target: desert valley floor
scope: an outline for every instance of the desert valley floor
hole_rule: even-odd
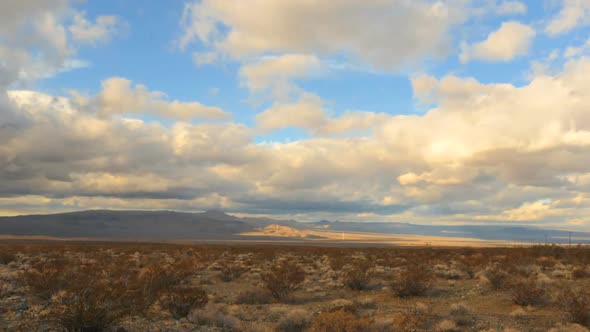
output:
[[[159,244],[31,242],[0,243],[0,330],[12,331],[368,331],[587,331],[590,324],[590,247],[541,246],[500,248],[378,247],[329,247],[238,245],[185,245]]]

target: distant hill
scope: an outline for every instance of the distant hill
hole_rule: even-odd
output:
[[[321,231],[352,233],[371,233],[397,235],[417,235],[456,238],[472,238],[486,240],[499,240],[528,243],[543,243],[546,235],[550,243],[567,243],[570,235],[568,231],[526,227],[487,225],[439,226],[389,222],[353,222],[323,221],[307,223],[298,222],[293,220],[276,220],[268,218],[241,218],[216,210],[199,213],[189,213],[170,211],[132,211],[90,210],[77,212],[43,215],[33,215],[10,217],[0,217],[0,235],[29,236],[42,236],[64,238],[129,239],[164,240],[223,240],[256,239],[239,235],[264,229],[268,233],[275,233],[271,240],[307,240],[322,239]],[[590,243],[590,232],[572,232],[573,243]]]
[[[232,239],[237,234],[255,229],[256,227],[238,218],[219,211],[209,211],[202,213],[186,213],[170,211],[126,211],[93,210],[77,212],[45,215],[32,215],[0,218],[0,234],[24,236],[45,236],[69,238],[79,237],[124,239],[131,238],[171,240],[190,239]]]

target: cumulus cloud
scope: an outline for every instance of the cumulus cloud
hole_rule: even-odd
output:
[[[5,1],[0,4],[0,86],[6,86],[11,84],[24,82],[29,83],[41,78],[45,78],[61,71],[72,69],[74,64],[81,62],[73,58],[81,44],[90,43],[105,42],[109,40],[119,22],[112,16],[99,16],[94,23],[87,21],[84,15],[71,7],[71,1],[65,0],[25,0],[21,1]]]
[[[26,22],[12,17],[0,21],[0,184],[0,213],[35,212],[92,208],[142,208],[192,210],[219,208],[234,212],[287,215],[294,218],[372,219],[423,222],[465,222],[526,222],[587,225],[590,208],[590,115],[590,59],[579,53],[558,70],[534,74],[526,85],[483,83],[472,77],[419,75],[411,80],[415,99],[431,106],[425,113],[407,115],[335,110],[318,95],[299,91],[294,97],[274,100],[256,119],[256,128],[229,121],[229,115],[221,109],[192,102],[170,100],[165,94],[120,77],[106,79],[97,95],[60,97],[29,91],[4,91],[23,75],[34,78],[41,68],[59,68],[77,48],[60,13],[38,1],[39,8],[23,0],[17,4],[0,3],[0,13],[19,13],[35,19]],[[376,68],[392,70],[415,58],[444,54],[449,28],[460,19],[447,2],[372,0],[368,2],[344,1],[337,3],[289,1],[205,1],[187,4],[184,21],[185,34],[179,43],[186,47],[196,38],[210,48],[194,59],[202,64],[217,61],[219,56],[240,58],[242,83],[251,91],[273,90],[278,85],[290,86],[323,68],[320,58],[342,55]],[[482,42],[469,47],[469,59],[504,61],[526,54],[535,32],[520,23],[508,22]],[[297,126],[315,135],[289,143],[259,142],[258,133]],[[514,2],[492,2],[496,6],[516,15],[523,10]],[[24,31],[31,31],[31,38],[21,38]],[[146,114],[157,121],[141,121]]]
[[[319,96],[308,93],[303,93],[296,102],[276,103],[268,109],[258,114],[256,118],[259,129],[263,131],[273,131],[271,130],[293,127],[297,127],[305,129],[316,135],[326,135],[347,132],[360,131],[371,128],[381,120],[387,116],[383,114],[378,114],[370,112],[348,112],[337,118],[329,117],[324,107],[324,102]]]
[[[516,22],[506,22],[501,25],[499,29],[489,34],[486,40],[472,45],[464,45],[460,58],[461,62],[464,63],[474,60],[493,61],[510,61],[520,56],[527,55],[531,46],[536,33],[534,29],[526,25]]]
[[[115,16],[98,16],[95,20],[95,22],[88,21],[84,13],[77,13],[73,19],[73,23],[68,28],[74,41],[81,43],[94,44],[106,42],[110,40],[112,36],[116,33],[121,23],[119,21]]]
[[[365,112],[350,125],[342,121],[348,116],[329,117],[320,98],[308,95],[300,101],[314,105],[305,120],[285,114],[258,120],[269,128],[295,125],[314,130],[322,136],[289,143],[254,143],[255,132],[246,126],[234,123],[178,123],[170,127],[119,117],[101,117],[78,107],[68,98],[18,93],[11,93],[11,99],[29,124],[2,145],[0,163],[1,197],[37,195],[48,199],[57,206],[134,208],[146,204],[160,208],[190,210],[217,207],[247,213],[280,214],[350,218],[371,213],[385,220],[428,222],[434,216],[442,222],[462,221],[562,223],[581,220],[576,215],[590,210],[590,199],[584,199],[589,181],[590,118],[586,107],[590,102],[590,59],[581,58],[569,62],[558,75],[535,77],[529,84],[521,87],[508,84],[484,84],[474,79],[451,76],[440,78],[424,76],[416,78],[416,94],[426,94],[436,106],[422,115],[378,115]],[[361,136],[323,136],[363,124],[363,117],[378,117],[365,127],[371,131]],[[300,108],[293,107],[292,113],[302,115]],[[5,210],[14,209],[6,202]]]
[[[555,36],[569,31],[581,25],[586,25],[590,23],[590,1],[586,0],[563,0],[561,8],[557,15],[549,21],[545,28],[545,32],[551,36]]]
[[[452,25],[463,19],[462,1],[441,1],[435,2],[423,0],[408,1],[384,0],[357,1],[349,0],[335,2],[254,0],[231,2],[220,0],[204,0],[186,4],[181,22],[183,33],[178,44],[183,49],[196,40],[236,59],[269,52],[336,55],[346,54],[353,59],[379,68],[396,69],[425,57],[444,56],[449,48],[449,31]]]
[[[131,81],[127,79],[118,77],[114,77],[102,81],[102,90],[97,96],[89,97],[82,96],[74,92],[75,100],[80,106],[96,110],[98,114],[106,116],[116,114],[130,114],[147,113],[166,118],[172,118],[183,121],[192,121],[198,119],[226,119],[231,118],[230,114],[217,107],[206,106],[196,102],[166,101],[164,93],[156,91],[151,91],[145,86],[141,84],[137,84],[133,85]]]
[[[583,45],[577,46],[571,46],[567,47],[563,53],[564,58],[573,58],[582,55],[586,53],[590,50],[590,37]]]
[[[320,61],[316,56],[301,54],[287,54],[280,56],[266,57],[254,63],[250,63],[242,66],[239,73],[248,88],[253,91],[258,91],[271,88],[286,87],[291,79],[303,78],[318,72],[322,69]]]

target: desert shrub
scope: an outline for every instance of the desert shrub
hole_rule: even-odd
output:
[[[457,332],[462,331],[458,328],[456,323],[450,320],[443,320],[436,324],[435,330],[439,332]]]
[[[276,330],[282,332],[297,332],[304,331],[309,326],[310,322],[310,315],[306,311],[300,310],[296,310],[291,312],[281,319],[278,324]]]
[[[209,305],[204,308],[191,311],[187,318],[191,322],[194,324],[216,328],[216,330],[225,331],[235,331],[239,330],[239,321],[234,317],[230,315],[222,308],[213,305]]]
[[[589,274],[585,267],[586,266],[577,266],[579,267],[575,267],[572,271],[572,278],[575,279],[582,279],[590,277],[590,272]]]
[[[4,264],[7,265],[17,260],[17,257],[16,252],[12,251],[12,250],[0,248],[0,264]]]
[[[457,325],[462,326],[469,326],[473,324],[475,320],[475,317],[473,313],[465,304],[460,303],[451,305],[450,316]]]
[[[494,264],[487,268],[484,275],[490,284],[493,289],[500,289],[504,288],[507,284],[509,279],[509,275],[506,271],[501,268],[499,264]]]
[[[425,264],[408,265],[405,270],[401,273],[399,277],[393,279],[390,285],[392,290],[400,297],[419,296],[424,294],[431,286],[433,278],[432,270]]]
[[[338,271],[342,270],[349,260],[349,257],[345,254],[341,252],[334,254],[330,256],[329,260],[329,264],[332,270],[334,271]]]
[[[71,279],[65,262],[61,259],[43,261],[33,263],[33,268],[25,271],[20,274],[19,279],[20,283],[27,287],[32,294],[44,300],[48,300],[55,294],[67,287]]]
[[[78,286],[72,288],[67,291],[63,291],[53,297],[49,307],[47,320],[69,332],[95,332],[104,331],[112,327],[130,313],[130,309],[128,299],[125,295],[125,291],[124,287],[110,287],[103,281],[93,280],[84,287]]]
[[[245,290],[240,292],[237,296],[235,300],[235,304],[252,304],[250,305],[259,304],[268,304],[272,302],[272,295],[265,289],[251,289],[249,290]]]
[[[297,265],[292,259],[280,262],[276,262],[269,268],[268,272],[262,274],[261,278],[266,288],[275,299],[281,299],[285,297],[293,291],[298,288],[301,283],[305,280],[305,273],[302,268]]]
[[[458,280],[463,278],[465,274],[464,271],[455,268],[442,265],[438,264],[440,265],[435,266],[435,276],[439,278],[450,280]]]
[[[459,259],[458,264],[458,268],[466,274],[472,280],[475,276],[477,271],[483,266],[485,261],[486,261],[486,257],[480,253],[478,254],[473,254],[464,256]]]
[[[513,302],[516,304],[525,306],[530,305],[537,305],[543,303],[545,299],[545,289],[533,278],[518,278],[510,283],[509,289]]]
[[[187,262],[180,262],[173,264],[154,264],[146,267],[140,271],[133,283],[136,288],[136,291],[143,301],[143,302],[138,309],[140,311],[145,310],[153,303],[161,297],[162,293],[182,283],[189,275],[193,273],[193,266]]]
[[[200,308],[206,305],[208,301],[207,293],[201,287],[181,286],[177,286],[166,291],[160,301],[161,305],[170,312],[175,319],[179,319],[187,316],[193,308]]]
[[[313,321],[310,327],[310,330],[316,332],[361,332],[370,331],[371,325],[371,321],[357,317],[352,313],[342,310],[331,312],[325,312],[318,315]]]
[[[375,299],[370,297],[364,297],[359,299],[355,299],[353,302],[354,307],[357,308],[354,310],[367,309],[376,309],[377,305],[377,304]]]
[[[560,324],[548,330],[547,332],[587,332],[590,331],[586,328],[578,324]]]
[[[585,326],[590,328],[590,292],[586,290],[569,288],[564,288],[561,292],[558,298],[558,305],[561,309],[567,321]]]
[[[365,259],[355,261],[352,265],[344,274],[344,282],[347,287],[353,290],[363,290],[367,288],[370,280],[371,273],[370,269],[371,267],[369,262]]]
[[[424,324],[426,313],[417,306],[412,306],[394,315],[393,322],[394,327],[392,331],[401,331],[405,332],[416,331]]]
[[[219,276],[221,280],[225,282],[229,282],[238,278],[242,275],[244,271],[243,267],[236,263],[229,263],[223,262],[222,264],[221,262],[220,274]]]
[[[536,261],[537,265],[538,265],[544,270],[548,270],[554,267],[556,267],[555,266],[557,262],[553,257],[539,257]]]

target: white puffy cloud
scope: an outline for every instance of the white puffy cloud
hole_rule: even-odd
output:
[[[285,86],[292,79],[303,78],[318,72],[322,69],[320,61],[316,56],[300,54],[287,54],[276,57],[269,57],[263,58],[257,62],[247,64],[241,67],[239,74],[244,80],[247,87],[253,91],[258,91],[267,89],[272,87]]]
[[[73,23],[68,28],[74,41],[81,43],[94,44],[108,42],[117,31],[121,24],[115,16],[98,16],[95,20],[95,22],[88,21],[84,13],[81,12],[76,14],[73,19]]]
[[[527,222],[574,225],[584,221],[576,215],[590,211],[590,199],[585,198],[590,182],[590,118],[586,109],[590,101],[590,59],[580,58],[567,64],[558,75],[535,77],[528,85],[484,84],[473,79],[450,76],[439,78],[423,76],[414,79],[415,95],[426,95],[435,106],[423,115],[382,115],[366,112],[330,117],[319,97],[305,94],[299,102],[311,108],[310,117],[280,116],[258,119],[259,127],[301,126],[322,136],[288,143],[254,143],[255,130],[236,123],[178,123],[170,127],[119,117],[97,117],[95,113],[79,108],[69,99],[22,92],[10,94],[26,124],[18,131],[10,134],[0,150],[0,197],[39,196],[28,205],[13,199],[0,200],[0,210],[7,211],[99,207],[140,208],[146,204],[156,208],[188,210],[222,207],[230,211],[258,214],[277,214],[309,218],[330,217],[348,220],[372,215],[374,219],[431,222],[434,215],[439,222]],[[370,130],[361,136],[335,136],[327,135],[359,127]],[[300,105],[292,109],[293,114],[304,115]]]
[[[180,48],[184,48],[194,40],[198,40],[217,51],[239,58],[268,53],[290,53],[334,55],[347,54],[350,58],[379,68],[396,69],[404,65],[413,63],[424,57],[442,56],[446,54],[450,43],[449,28],[463,18],[462,1],[441,1],[435,2],[424,0],[404,1],[390,0],[372,0],[360,2],[353,0],[346,0],[334,2],[316,1],[299,1],[249,0],[243,1],[205,0],[186,3],[181,24],[184,31],[179,41]]]
[[[371,128],[381,120],[387,117],[386,115],[369,112],[348,112],[337,118],[333,118],[329,116],[324,108],[324,101],[316,95],[307,93],[303,93],[297,101],[284,103],[276,103],[268,109],[258,114],[256,118],[259,129],[266,131],[291,127],[297,127],[305,129],[317,135],[327,135],[348,132],[362,131]]]
[[[0,86],[0,213],[37,212],[91,208],[142,208],[190,210],[217,208],[255,214],[277,214],[306,219],[325,218],[427,222],[532,222],[559,225],[587,225],[590,211],[590,115],[590,60],[580,52],[559,69],[534,74],[526,85],[483,83],[472,77],[417,75],[412,81],[415,99],[432,107],[422,114],[398,115],[358,111],[336,112],[319,96],[297,90],[294,83],[323,69],[320,58],[341,55],[376,68],[395,70],[412,59],[445,53],[449,26],[460,20],[447,2],[374,0],[368,1],[315,2],[254,0],[233,2],[208,0],[187,5],[184,22],[186,30],[180,44],[186,46],[196,38],[210,48],[194,57],[196,63],[205,64],[229,57],[238,58],[242,67],[238,76],[251,92],[274,90],[282,84],[298,93],[272,102],[256,119],[256,128],[229,121],[206,122],[202,120],[226,120],[230,116],[221,109],[196,103],[170,100],[165,94],[123,78],[106,79],[97,95],[62,97],[27,91],[4,92],[6,87],[23,76],[36,78],[43,68],[60,68],[77,46],[60,14],[50,7],[0,4],[9,13],[24,13],[33,20],[0,19]],[[528,27],[510,21],[483,41],[468,48],[469,58],[503,62],[526,53],[534,34]],[[258,133],[297,126],[315,135],[289,143],[259,142]],[[515,2],[490,1],[495,13],[518,14],[524,10]],[[156,116],[157,120],[141,121],[144,115]],[[32,31],[31,38],[21,38],[24,30]]]
[[[499,29],[489,34],[486,40],[472,45],[465,45],[460,56],[460,60],[464,63],[474,60],[493,61],[510,61],[520,56],[527,55],[531,46],[533,40],[536,34],[534,29],[526,25],[516,22],[506,22],[501,25]]]
[[[85,97],[75,93],[75,101],[81,106],[94,109],[101,115],[150,113],[165,118],[172,118],[183,121],[191,121],[197,119],[225,119],[232,118],[230,114],[217,107],[207,106],[201,104],[197,102],[183,102],[175,100],[169,101],[165,100],[165,94],[157,91],[151,91],[145,86],[140,84],[132,85],[131,81],[127,79],[118,77],[114,77],[102,81],[102,90],[97,96],[91,97]]]
[[[572,58],[580,56],[586,53],[590,50],[590,37],[583,45],[577,46],[570,46],[565,49],[562,55],[566,58]]]
[[[95,23],[88,22],[83,14],[71,7],[73,1],[65,0],[24,0],[20,1],[3,1],[0,5],[0,88],[17,83],[29,83],[41,78],[45,78],[60,72],[75,68],[82,61],[71,58],[76,54],[78,47],[85,43],[105,42],[109,40],[118,22],[111,16],[99,16]]]
[[[555,36],[569,31],[579,26],[590,24],[590,1],[586,0],[562,0],[562,5],[558,14],[549,21],[545,28],[545,32],[551,36]]]

